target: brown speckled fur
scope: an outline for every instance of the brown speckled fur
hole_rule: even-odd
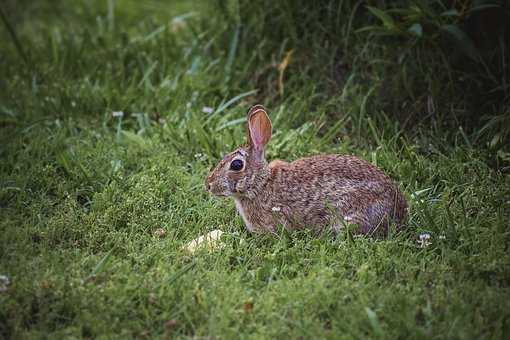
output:
[[[309,227],[319,231],[330,225],[335,231],[339,231],[348,223],[357,224],[359,233],[365,234],[386,233],[389,222],[394,222],[398,229],[402,227],[407,214],[407,203],[396,184],[379,169],[366,161],[353,156],[343,155],[319,155],[300,159],[290,163],[279,160],[267,164],[263,154],[263,148],[271,136],[271,125],[264,108],[257,104],[248,111],[248,145],[239,148],[224,157],[206,179],[206,186],[210,192],[218,196],[226,196],[234,198],[237,209],[249,230],[259,232],[274,232],[277,225],[282,225],[289,230]],[[230,170],[230,164],[235,158],[244,161],[244,168],[239,171]],[[267,137],[260,145],[251,137],[254,133],[258,138]],[[256,133],[262,129],[261,135]]]

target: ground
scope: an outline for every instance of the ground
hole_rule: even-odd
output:
[[[286,72],[274,82],[273,96],[266,100],[260,84],[250,83],[251,59],[236,60],[236,35],[223,51],[221,37],[202,20],[206,14],[193,2],[177,2],[170,7],[154,1],[91,1],[74,5],[21,2],[25,8],[10,15],[16,39],[2,26],[0,117],[1,130],[0,199],[0,333],[1,338],[122,338],[126,337],[295,338],[504,338],[510,334],[509,177],[486,151],[486,147],[469,139],[460,129],[407,133],[398,122],[363,105],[367,98],[357,90],[325,95],[322,89],[300,81],[290,57],[269,72]],[[204,177],[221,156],[244,142],[245,111],[256,101],[265,104],[273,121],[275,135],[268,148],[268,158],[290,160],[317,153],[355,154],[379,166],[399,184],[411,206],[407,232],[380,240],[342,235],[280,232],[276,235],[251,235],[245,228],[231,201],[212,197],[204,191]],[[224,231],[222,248],[199,250],[191,255],[181,248],[189,241],[216,228]],[[360,112],[366,118],[358,120],[336,115],[335,102],[344,110]],[[426,244],[418,242],[423,233],[431,236]]]

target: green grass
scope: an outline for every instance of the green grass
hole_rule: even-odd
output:
[[[398,112],[389,114],[374,96],[379,96],[383,61],[368,67],[366,61],[380,52],[357,34],[350,42],[352,49],[346,57],[354,63],[342,85],[318,81],[314,72],[330,65],[297,50],[284,76],[284,93],[278,86],[278,70],[272,63],[280,63],[289,49],[284,40],[277,49],[271,39],[250,40],[246,29],[240,33],[216,12],[195,2],[179,1],[166,6],[162,1],[126,1],[49,2],[9,1],[3,4],[27,59],[23,60],[6,29],[2,28],[0,95],[1,154],[0,171],[0,275],[6,275],[11,282],[0,294],[0,338],[150,338],[154,337],[277,338],[504,338],[510,335],[510,258],[509,253],[510,183],[506,145],[490,150],[471,129],[442,123],[439,112],[426,127],[403,126]],[[408,232],[384,240],[280,231],[278,236],[249,235],[230,201],[213,198],[203,191],[204,176],[222,155],[244,141],[244,113],[256,101],[268,106],[275,130],[268,152],[269,158],[291,159],[317,153],[351,153],[375,163],[401,184],[411,206]],[[186,254],[180,247],[196,237],[218,227],[226,233],[223,249]],[[431,245],[420,249],[416,240],[423,231],[431,234]],[[462,106],[463,94],[451,98],[455,108]],[[406,100],[420,107],[422,98],[409,96]],[[153,234],[160,227],[168,232],[163,239]],[[203,113],[203,107],[213,107],[214,113]],[[125,112],[123,118],[111,115],[117,111]]]

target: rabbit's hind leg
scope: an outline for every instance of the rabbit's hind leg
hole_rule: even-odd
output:
[[[386,234],[391,214],[391,210],[386,205],[384,201],[378,200],[373,202],[367,206],[344,216],[344,222],[351,224],[357,224],[358,227],[355,233],[360,234],[373,236],[378,235],[384,235]]]

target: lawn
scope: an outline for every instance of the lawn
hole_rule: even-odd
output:
[[[504,129],[487,137],[475,120],[451,115],[470,100],[456,86],[441,81],[438,63],[429,65],[430,96],[413,95],[425,80],[411,78],[403,67],[390,83],[380,77],[382,71],[396,74],[380,45],[371,45],[362,31],[355,34],[356,19],[346,12],[345,32],[350,47],[339,64],[337,58],[323,59],[327,49],[307,50],[291,40],[247,39],[259,31],[241,31],[239,19],[220,16],[217,3],[198,1],[93,1],[7,1],[0,5],[8,22],[2,20],[0,54],[0,338],[247,338],[398,338],[501,339],[510,337],[510,155]],[[305,231],[290,233],[281,229],[277,235],[250,235],[231,201],[210,196],[204,189],[205,176],[223,155],[245,141],[245,111],[255,102],[267,106],[275,134],[268,147],[268,158],[289,160],[318,153],[354,154],[377,165],[397,182],[411,205],[407,231],[381,239],[353,237],[348,233],[316,235]],[[189,241],[214,229],[223,230],[222,248],[201,248],[192,254],[182,249]],[[509,123],[507,102],[495,102],[492,128]],[[317,80],[335,63],[334,80]],[[422,234],[431,235],[427,244],[417,242]]]

